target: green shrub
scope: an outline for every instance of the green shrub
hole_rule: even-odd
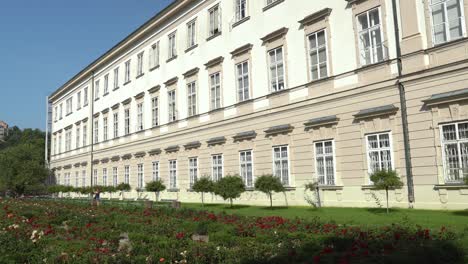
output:
[[[207,193],[212,193],[214,190],[214,184],[212,180],[209,177],[205,176],[201,178],[196,180],[193,185],[192,188],[195,192],[201,193],[202,206],[204,206],[204,194]]]
[[[214,185],[214,193],[220,196],[225,200],[229,200],[231,208],[233,207],[233,199],[238,198],[240,197],[243,192],[245,192],[245,186],[244,182],[240,176],[236,175],[232,176],[227,176],[221,179],[217,182]]]
[[[272,196],[273,192],[284,192],[285,188],[281,182],[279,178],[272,175],[265,175],[258,177],[255,182],[255,189],[264,193],[269,197],[270,201],[270,206],[272,209]]]
[[[391,189],[398,189],[402,188],[403,184],[403,183],[398,175],[396,171],[390,170],[379,170],[381,171],[377,171],[370,175],[370,179],[374,184],[374,189],[381,190],[385,190],[386,194],[386,202],[387,200],[386,207],[387,213],[389,213],[389,201],[388,190]]]
[[[146,184],[146,191],[151,192],[155,192],[156,194],[156,201],[160,200],[159,199],[159,193],[167,189],[166,188],[166,187],[161,180],[155,180],[157,181],[152,181]]]

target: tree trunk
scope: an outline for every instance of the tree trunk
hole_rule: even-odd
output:
[[[201,193],[202,199],[202,207],[204,207],[204,192]]]
[[[389,203],[388,192],[388,188],[386,188],[386,195],[387,209],[387,215],[389,212]]]
[[[230,203],[232,209],[233,206],[233,200],[234,199],[230,198]]]
[[[272,208],[272,193],[269,193],[270,203],[270,208]]]
[[[159,194],[161,193],[157,192],[156,195],[156,202],[160,201],[159,200]]]

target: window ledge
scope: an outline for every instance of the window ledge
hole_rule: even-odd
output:
[[[268,5],[263,8],[263,12],[264,12],[284,2],[284,0],[278,0]]]
[[[158,69],[160,66],[159,64],[155,66],[153,66],[153,67],[148,70],[151,71]]]
[[[181,190],[177,188],[170,188],[172,189],[168,189],[167,192],[178,192]]]
[[[359,68],[355,70],[355,73],[368,70],[373,68],[381,66],[386,64],[390,64],[392,61],[391,59],[385,58],[385,59],[379,62],[364,65],[360,65],[360,67]]]
[[[377,188],[373,185],[362,185],[361,188],[361,190],[371,190]]]
[[[166,60],[166,63],[168,63],[176,59],[177,57],[177,55],[174,56]]]
[[[104,94],[102,95],[105,96],[109,95],[109,92],[108,92]]]
[[[221,35],[222,34],[221,30],[220,32],[214,34],[207,38],[206,41],[209,41]]]
[[[462,183],[458,184],[454,183],[456,184],[445,184],[435,185],[434,188],[435,190],[446,189],[456,190],[463,189],[468,189],[468,185]]]
[[[196,44],[186,49],[185,52],[186,53],[191,52],[189,51],[193,50],[198,47],[198,44]]]
[[[296,187],[290,186],[285,186],[285,191],[292,191],[296,190]]]
[[[129,80],[123,84],[124,86],[132,82],[130,81],[132,80]]]
[[[94,101],[97,101],[101,98],[95,98]]]
[[[249,20],[250,20],[250,16],[247,16],[245,17],[234,23],[233,22],[232,28],[233,28]]]
[[[87,103],[83,105],[83,108],[88,106],[88,103]]]
[[[251,98],[249,99],[247,99],[243,101],[238,102],[233,106],[238,107],[245,104],[251,103],[255,100]]]
[[[119,89],[118,85],[117,87],[113,88],[113,91],[115,91]]]
[[[73,112],[69,112],[71,113],[67,113],[66,116],[70,116]]]
[[[321,190],[343,190],[343,186],[331,185],[320,185],[317,187]]]
[[[77,111],[81,110],[81,107],[80,107],[75,110]]]
[[[139,74],[137,77],[136,75],[136,79],[140,78],[140,77],[144,76],[144,73]]]
[[[460,42],[464,42],[468,39],[467,37],[464,37],[460,38],[450,41],[438,44],[433,44],[433,47],[430,48],[425,51],[428,52],[435,51],[441,49],[442,49],[446,47],[450,47],[450,46],[459,44]]]
[[[282,88],[284,89],[278,91],[274,91],[270,93],[266,96],[268,98],[276,96],[279,96],[283,94],[284,93],[290,92],[288,91],[290,90],[286,88]]]

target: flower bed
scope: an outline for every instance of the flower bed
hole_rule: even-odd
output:
[[[316,219],[309,221],[298,219],[292,220],[279,217],[267,217],[253,218],[183,209],[177,210],[163,207],[152,209],[145,209],[133,207],[114,207],[108,206],[96,207],[57,201],[13,200],[2,200],[0,204],[2,209],[0,213],[0,263],[417,263],[464,263],[464,253],[456,244],[456,235],[443,227],[439,230],[431,230],[403,224],[365,230],[355,226],[345,226],[332,223],[323,223]],[[209,235],[209,242],[193,241],[191,236],[199,230],[201,225]]]

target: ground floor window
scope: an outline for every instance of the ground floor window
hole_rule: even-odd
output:
[[[103,186],[107,186],[107,170],[105,167],[103,170],[102,184]]]
[[[82,187],[85,187],[86,185],[86,170],[83,170],[82,173]]]
[[[93,174],[93,185],[98,185],[98,181],[97,183],[98,177],[98,170],[96,169],[94,169]]]
[[[246,186],[247,187],[253,187],[253,157],[251,149],[246,151],[241,151],[240,154],[240,174],[243,179]]]
[[[172,189],[176,189],[177,187],[177,161],[175,160],[171,160],[169,161],[169,165],[170,183],[170,188]]]
[[[160,162],[156,161],[152,163],[152,177],[153,181],[155,181],[159,180],[159,163]]]
[[[124,169],[124,182],[125,184],[129,184],[130,180],[130,166],[125,166]]]
[[[113,169],[113,185],[115,188],[118,184],[118,169],[119,168],[115,167]]]
[[[441,128],[441,133],[442,153],[444,161],[444,167],[445,181],[448,183],[459,183],[464,181],[462,180],[468,176],[468,121],[463,123],[457,123],[442,125]]]
[[[287,186],[289,185],[289,151],[288,146],[278,146],[273,148],[273,163],[274,169],[273,167],[274,176],[279,177],[282,183]]]
[[[366,136],[367,142],[367,148],[368,166],[369,174],[373,173],[380,170],[392,170],[394,169],[392,149],[392,140],[390,131],[384,133],[372,134]]]
[[[198,158],[194,157],[189,159],[189,168],[190,184],[190,188],[192,188],[194,184],[198,177]]]
[[[137,169],[137,173],[138,187],[139,189],[143,189],[144,187],[144,177],[143,168],[143,164],[138,164]]]
[[[323,141],[321,142],[315,142],[315,156],[317,179],[320,185],[335,185],[335,177],[334,154],[334,141]]]
[[[223,156],[220,154],[215,154],[217,155],[212,155],[212,177],[214,181],[219,181],[223,176]]]

